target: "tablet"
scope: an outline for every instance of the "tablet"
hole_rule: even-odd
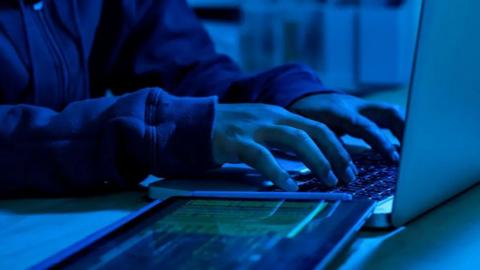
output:
[[[81,269],[270,269],[311,269],[324,267],[361,227],[372,211],[374,203],[370,201],[344,201],[265,199],[219,198],[197,197],[173,197],[163,201],[155,201],[124,219],[94,234],[34,267],[38,269],[50,268]]]

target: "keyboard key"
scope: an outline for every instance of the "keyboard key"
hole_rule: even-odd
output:
[[[336,187],[327,187],[320,180],[315,178],[311,173],[301,173],[292,175],[293,179],[299,182],[299,190],[306,192],[344,192],[352,194],[354,198],[366,198],[374,200],[382,200],[392,195],[394,191],[398,173],[398,166],[387,161],[382,158],[381,155],[370,150],[353,156],[352,157],[359,170],[356,181],[344,185],[340,185]]]

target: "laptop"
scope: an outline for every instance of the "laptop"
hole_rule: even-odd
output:
[[[360,172],[357,180],[347,185],[328,188],[312,175],[308,169],[292,172],[294,178],[299,184],[300,191],[313,192],[343,192],[352,194],[354,199],[365,198],[379,202],[367,226],[372,227],[396,227],[401,226],[480,181],[480,76],[478,72],[480,64],[480,0],[467,0],[457,1],[453,5],[451,0],[423,0],[420,23],[410,88],[405,132],[402,145],[400,166],[389,163],[378,154],[371,151],[363,152],[352,157]],[[230,169],[222,173],[228,177],[226,186],[240,185],[235,179],[241,177],[244,181],[243,186],[255,180],[252,172],[242,175]],[[157,197],[168,188],[169,183],[182,183],[182,181],[160,182],[150,186],[150,196]],[[262,190],[276,190],[274,186],[256,185]],[[210,177],[198,180],[197,184]]]

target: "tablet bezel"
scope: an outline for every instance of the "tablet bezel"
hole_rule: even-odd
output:
[[[131,228],[155,214],[156,211],[171,204],[174,200],[181,199],[199,199],[222,200],[226,199],[235,200],[273,200],[269,198],[264,199],[217,197],[213,198],[202,196],[176,196],[161,200],[156,200],[112,224],[105,227],[99,230],[39,263],[30,269],[47,269],[68,266],[70,261],[86,252],[95,244],[114,238],[119,234]],[[356,208],[363,210],[363,214],[359,216],[355,224],[352,224],[351,228],[346,231],[343,236],[329,251],[322,261],[318,263],[317,268],[324,268],[333,258],[349,241],[352,237],[363,225],[373,212],[375,202],[368,200],[350,200],[341,202],[351,204]],[[290,200],[287,201],[323,201],[318,199],[302,199]]]

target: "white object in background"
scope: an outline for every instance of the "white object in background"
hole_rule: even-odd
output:
[[[224,27],[207,23],[207,27],[215,42],[218,50],[231,56],[247,71],[257,71],[288,63],[305,63],[318,72],[321,79],[328,87],[357,93],[369,89],[397,86],[402,87],[409,83],[414,50],[420,2],[415,0],[407,0],[396,6],[387,5],[385,0],[371,1],[368,5],[342,4],[331,1],[321,2],[310,0],[243,0],[240,4],[243,14],[243,19],[237,32],[234,26]],[[226,1],[224,4],[228,5],[236,1]],[[198,5],[203,1],[190,1]],[[214,3],[222,2],[218,0]]]
[[[268,6],[263,3],[251,4],[248,2],[243,4],[243,20],[240,27],[241,65],[247,70],[257,70],[281,64],[282,60],[281,53],[284,42],[277,42],[282,39],[282,34],[278,29],[278,14],[276,6]]]
[[[358,46],[359,52],[358,85],[400,85],[408,83],[410,78],[411,69],[413,62],[413,53],[415,45],[417,22],[412,20],[413,11],[410,4],[406,3],[398,7],[364,7],[360,9],[359,18],[359,23]]]
[[[356,34],[356,19],[357,8],[349,6],[342,7],[330,6],[325,6],[323,29],[324,34],[323,39],[324,44],[323,49],[324,64],[319,70],[321,79],[325,85],[341,89],[352,89],[356,88],[355,60],[357,55],[353,38]]]

